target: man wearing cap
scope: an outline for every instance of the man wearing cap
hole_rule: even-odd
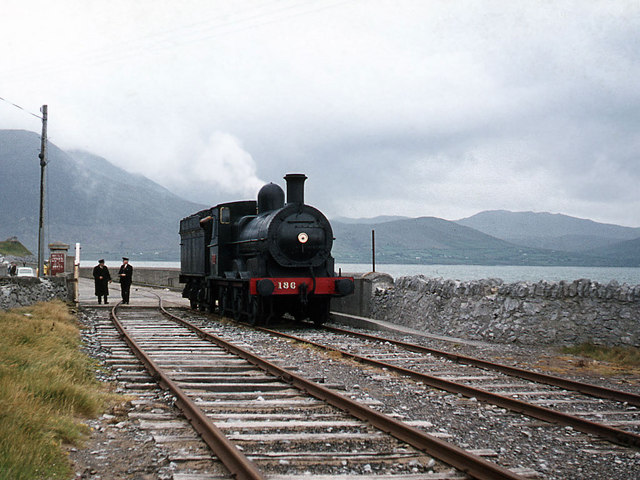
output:
[[[102,304],[102,298],[104,295],[104,303],[108,305],[108,296],[109,294],[108,283],[111,282],[111,277],[108,268],[106,267],[104,259],[100,259],[97,264],[93,270],[93,275],[95,283],[95,294],[98,299],[98,304]]]
[[[123,257],[123,263],[119,270],[119,274],[121,287],[122,303],[125,304],[129,304],[129,299],[130,289],[132,281],[132,276],[133,270],[132,266],[128,264],[129,258]]]

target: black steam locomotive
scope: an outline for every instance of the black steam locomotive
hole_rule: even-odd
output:
[[[180,225],[181,247],[181,267],[180,282],[185,284],[182,296],[189,299],[192,308],[214,312],[252,323],[266,323],[287,313],[297,320],[309,318],[318,326],[329,317],[330,298],[351,294],[354,289],[353,277],[336,277],[332,255],[333,233],[328,220],[320,211],[304,203],[304,174],[289,174],[284,177],[287,183],[287,201],[285,205],[283,189],[270,182],[259,191],[257,200],[226,203],[198,212],[181,220]]]

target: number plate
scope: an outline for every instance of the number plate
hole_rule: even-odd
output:
[[[275,284],[275,290],[282,292],[292,292],[297,291],[297,289],[299,285],[297,282],[293,281],[276,281]]]

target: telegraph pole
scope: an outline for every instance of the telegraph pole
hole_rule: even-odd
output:
[[[371,231],[372,237],[371,235],[372,240],[371,245],[372,243],[372,272],[375,272],[376,265],[375,264],[375,230],[373,230]]]
[[[40,198],[39,221],[38,244],[38,277],[44,277],[44,235],[45,195],[45,185],[46,173],[45,168],[47,164],[47,129],[48,109],[48,105],[43,105],[41,109],[42,115],[42,126],[41,151],[39,155],[41,168],[40,185]]]

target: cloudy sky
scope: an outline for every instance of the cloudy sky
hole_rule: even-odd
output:
[[[253,197],[263,182],[280,182],[287,171],[307,173],[306,200],[330,216],[371,217],[379,215],[433,216],[454,220],[490,209],[559,213],[640,228],[640,3],[636,0],[493,0],[319,0],[225,1],[203,0],[135,0],[4,0],[0,20],[0,96],[25,110],[0,100],[0,128],[40,131],[39,107],[49,104],[49,140],[64,149],[78,148],[90,151],[131,172],[141,173],[187,199],[208,204]]]

